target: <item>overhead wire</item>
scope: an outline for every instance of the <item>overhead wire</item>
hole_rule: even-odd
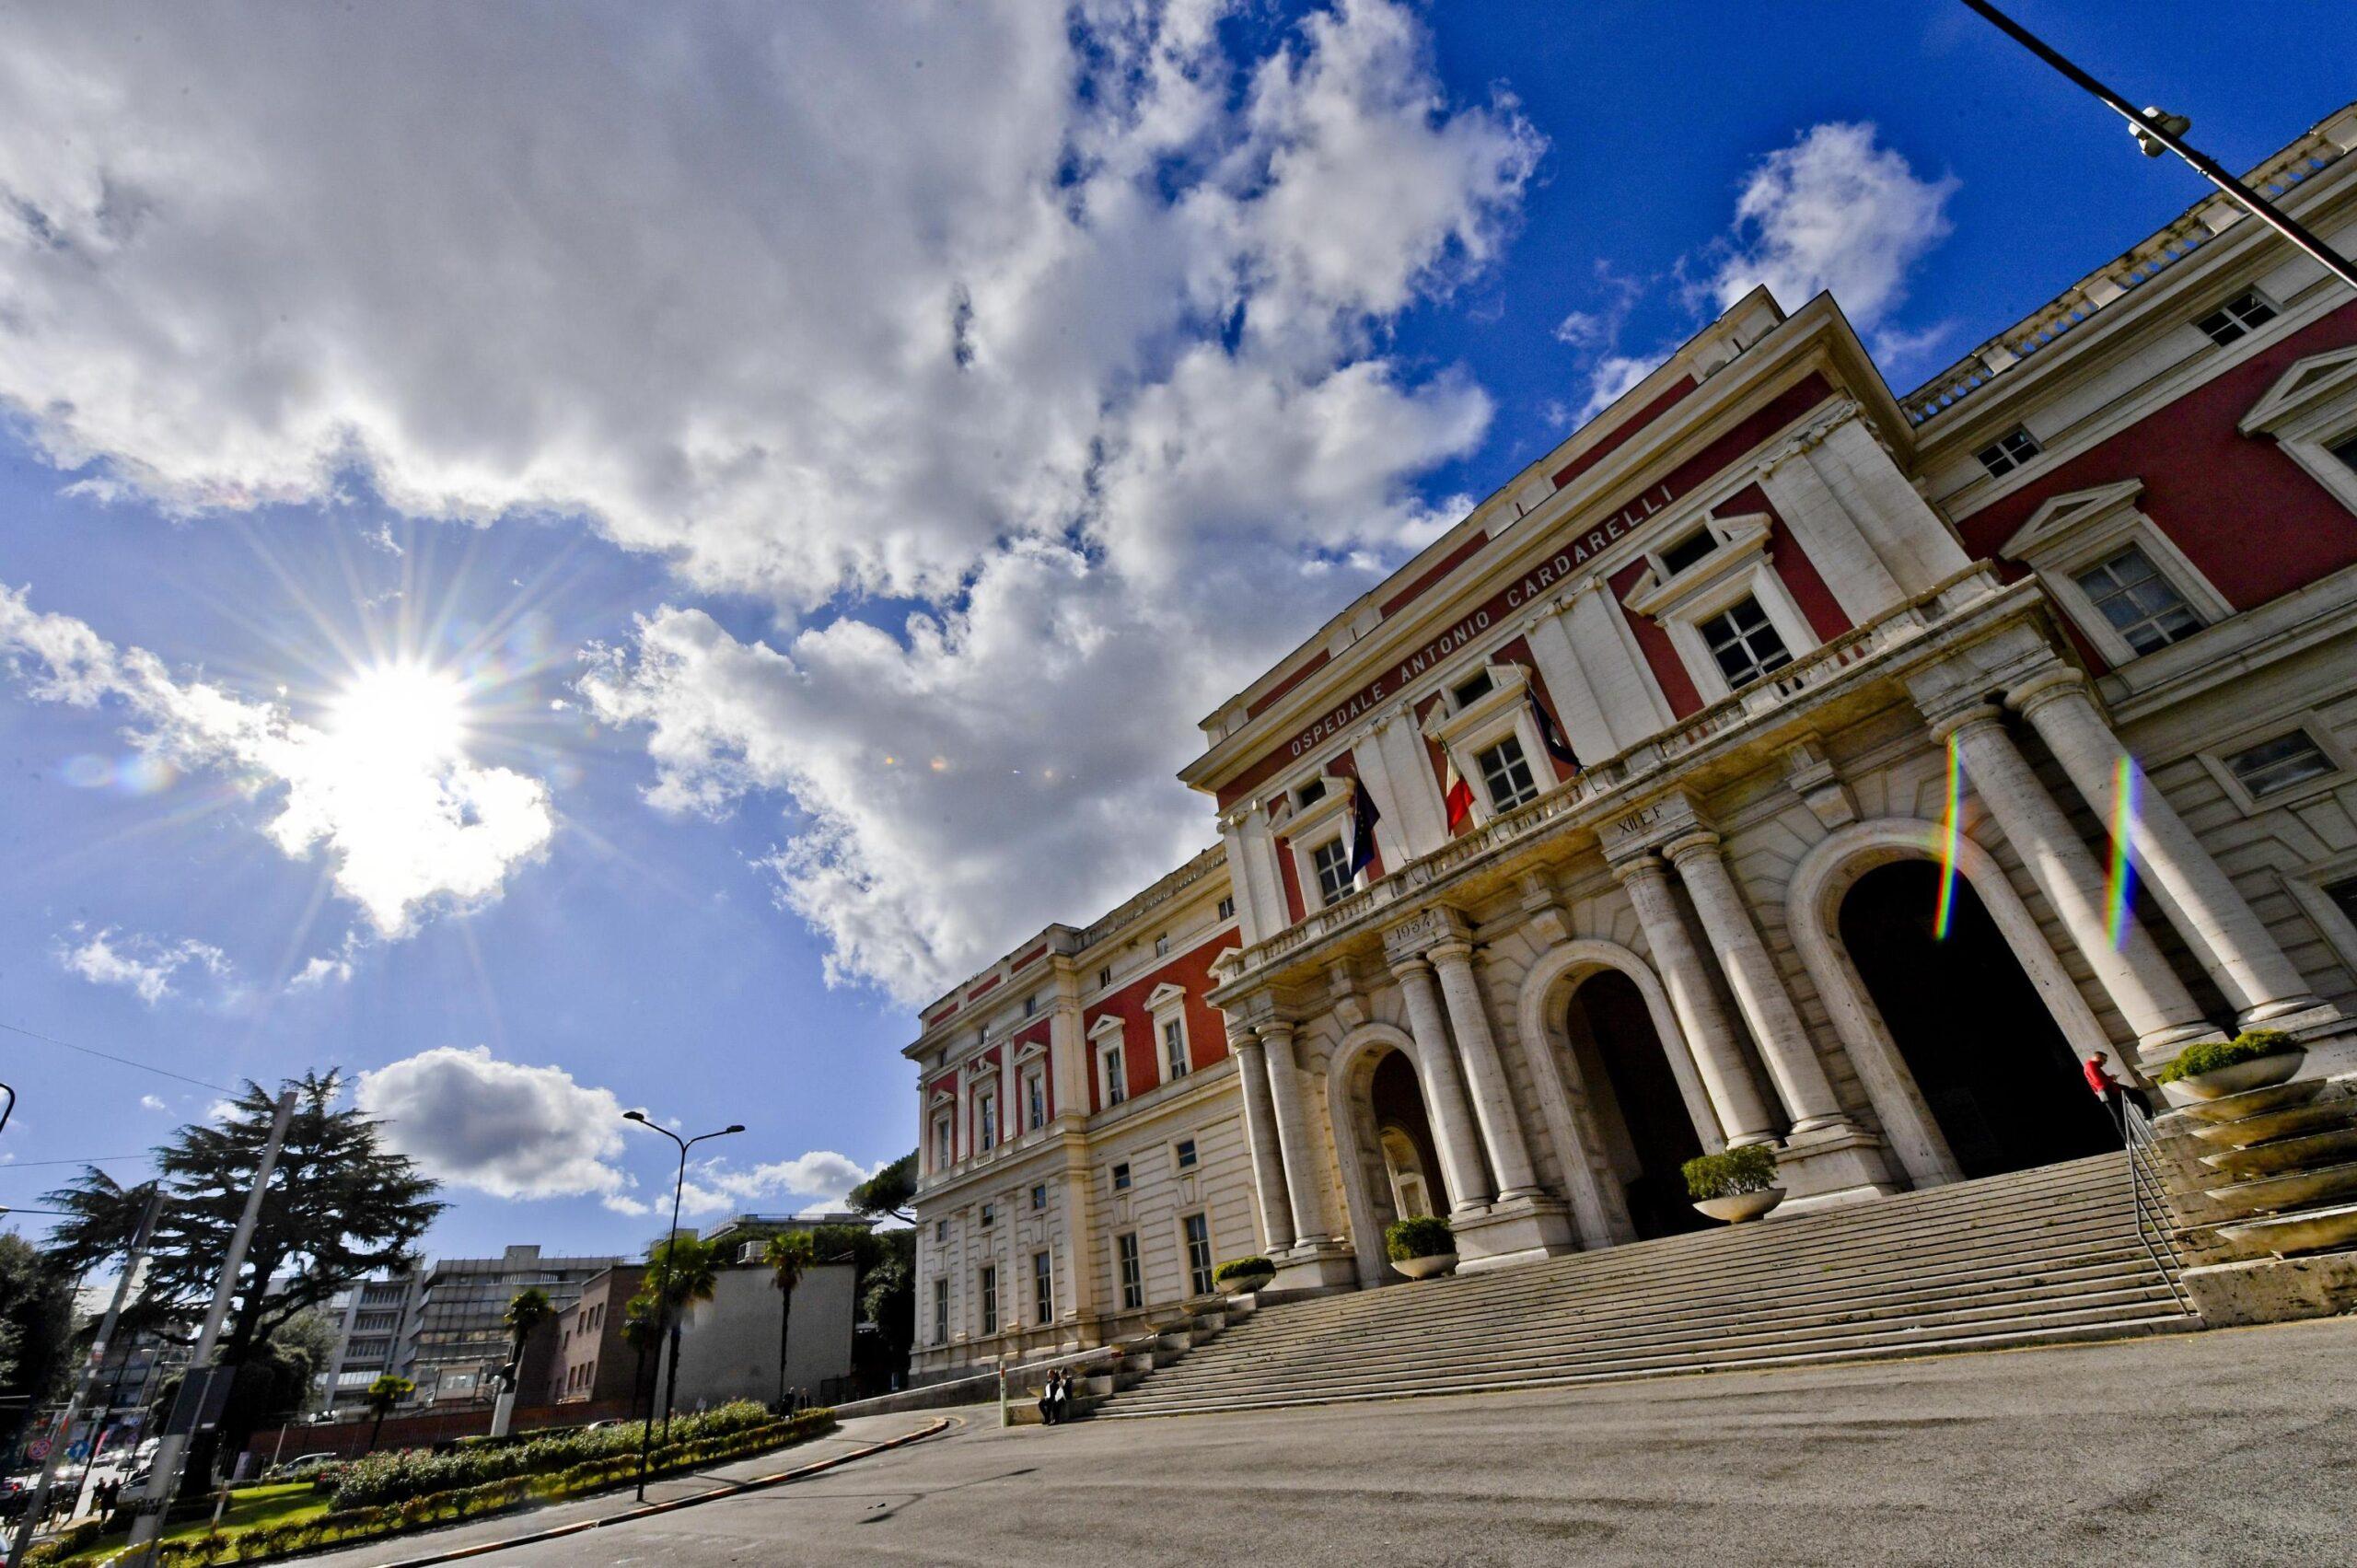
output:
[[[40,1040],[87,1055],[230,1095],[241,1093],[239,1089],[168,1070],[130,1058],[98,1050],[1,1021],[0,1030]]]

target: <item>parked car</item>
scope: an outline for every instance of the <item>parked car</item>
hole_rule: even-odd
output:
[[[342,1462],[342,1456],[334,1453],[319,1452],[299,1456],[270,1469],[263,1479],[274,1481],[288,1481],[312,1479],[326,1467]]]

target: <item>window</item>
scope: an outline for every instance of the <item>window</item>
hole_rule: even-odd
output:
[[[1109,965],[1099,968],[1097,972],[1097,982],[1099,989],[1109,987],[1112,978],[1112,970]]]
[[[1539,791],[1518,738],[1510,735],[1476,755],[1475,761],[1494,810],[1503,813],[1536,798]]]
[[[1699,563],[1717,549],[1719,541],[1711,529],[1705,528],[1660,551],[1660,561],[1667,575],[1674,575]]]
[[[981,1317],[981,1331],[985,1336],[997,1334],[999,1328],[998,1272],[995,1265],[984,1265],[980,1272],[978,1285]]]
[[[2308,780],[2333,772],[2336,767],[2304,729],[2297,729],[2225,758],[2228,769],[2253,798],[2260,798],[2282,792]]]
[[[1181,1171],[1195,1169],[1198,1164],[1197,1143],[1190,1138],[1177,1143],[1174,1147],[1175,1167]]]
[[[2042,449],[2026,429],[2018,426],[1975,454],[1991,477],[2002,476],[2025,465]]]
[[[1314,777],[1297,787],[1295,793],[1296,807],[1306,807],[1324,798],[1328,790],[1321,775],[1320,777]]]
[[[1125,1232],[1116,1237],[1118,1274],[1123,1309],[1133,1310],[1143,1307],[1143,1283],[1137,1235],[1133,1232]]]
[[[1156,958],[1167,958],[1170,951],[1170,941],[1167,933],[1156,935],[1154,943],[1154,949]]]
[[[2159,574],[2141,547],[2131,546],[2098,564],[2076,574],[2076,581],[2097,609],[2138,654],[2149,654],[2201,630],[2203,623],[2169,582]]]
[[[1738,689],[1792,661],[1784,643],[1755,598],[1747,597],[1719,614],[1698,623],[1708,649],[1731,689]]]
[[[2324,887],[2322,891],[2337,909],[2353,923],[2357,925],[2357,878],[2348,878]]]
[[[1037,1183],[1030,1189],[1030,1206],[1033,1212],[1044,1211],[1047,1206],[1048,1197],[1048,1186],[1044,1183]]]
[[[1174,1017],[1164,1020],[1163,1036],[1166,1082],[1186,1076],[1190,1069],[1187,1045],[1181,1018]]]
[[[991,1202],[984,1202],[980,1206],[978,1222],[980,1228],[988,1229],[995,1224],[995,1204]]]
[[[948,1322],[948,1281],[945,1276],[933,1281],[933,1341],[936,1345],[946,1343],[949,1336]]]
[[[1108,1107],[1123,1102],[1128,1096],[1123,1047],[1117,1043],[1104,1050],[1101,1056],[1105,1103]]]
[[[1217,920],[1225,921],[1234,918],[1236,913],[1235,899],[1231,896],[1219,899],[1214,915]]]
[[[2199,319],[2195,326],[2219,346],[2223,347],[2247,335],[2275,318],[2278,311],[2254,290],[2247,290],[2211,313]]]
[[[1352,878],[1348,852],[1341,838],[1338,836],[1317,845],[1312,854],[1312,862],[1322,906],[1332,905],[1349,893]]]
[[[1490,671],[1485,668],[1474,676],[1452,689],[1453,705],[1459,710],[1468,707],[1494,690],[1495,683]]]
[[[1037,1012],[1039,998],[1036,993],[1026,996],[1023,1006],[1023,1015],[1027,1017],[1034,1016]]]
[[[1112,1190],[1117,1192],[1129,1191],[1132,1186],[1132,1167],[1127,1163],[1120,1163],[1112,1167],[1110,1176]]]
[[[1044,1127],[1047,1119],[1044,1069],[1035,1066],[1025,1073],[1023,1082],[1025,1103],[1025,1126],[1027,1131],[1038,1131]]]
[[[1184,1217],[1183,1225],[1191,1294],[1199,1296],[1212,1295],[1214,1289],[1212,1251],[1206,1214],[1196,1213]]]
[[[935,1116],[934,1124],[935,1166],[936,1169],[945,1168],[954,1163],[953,1123],[948,1112],[945,1111]]]
[[[998,1141],[997,1098],[994,1091],[984,1091],[976,1098],[979,1150],[986,1151],[995,1148]]]
[[[935,1229],[935,1243],[937,1247],[946,1246],[948,1239],[949,1225],[946,1217],[936,1219]]]
[[[1034,1252],[1032,1259],[1034,1320],[1038,1325],[1049,1325],[1053,1318],[1052,1263],[1051,1252],[1044,1250]]]

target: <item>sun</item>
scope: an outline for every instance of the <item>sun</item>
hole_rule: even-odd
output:
[[[428,765],[460,754],[467,733],[468,698],[466,684],[456,676],[418,662],[386,662],[356,671],[331,702],[328,732],[358,753],[397,765]]]

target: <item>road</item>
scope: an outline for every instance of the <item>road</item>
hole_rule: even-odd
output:
[[[868,1459],[804,1482],[474,1560],[522,1568],[676,1568],[809,1561],[863,1564],[1369,1564],[1748,1563],[1808,1564],[2342,1564],[2357,1559],[2357,1320],[2332,1321],[2096,1345],[1306,1411],[995,1431],[980,1410],[955,1434]],[[358,1564],[357,1553],[311,1560]]]

